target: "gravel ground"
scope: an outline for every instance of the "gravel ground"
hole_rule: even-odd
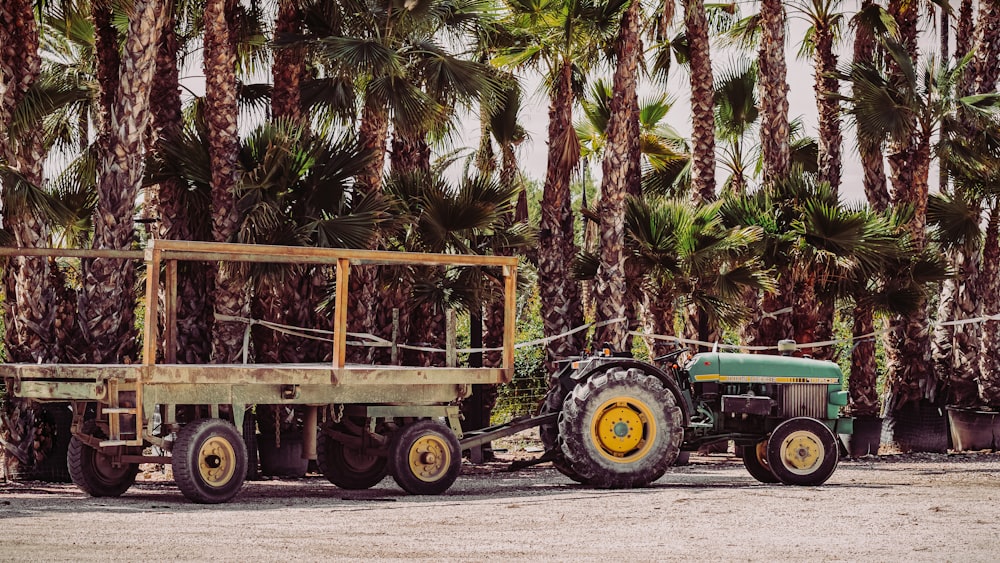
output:
[[[323,560],[429,560],[476,561],[497,560],[594,561],[598,560],[847,561],[1000,561],[1000,454],[916,454],[882,456],[842,462],[831,480],[821,488],[757,484],[731,455],[695,456],[690,465],[674,468],[650,487],[625,491],[594,490],[574,484],[546,464],[508,473],[504,462],[464,466],[462,475],[445,495],[433,497],[406,496],[389,477],[373,490],[340,491],[321,476],[252,482],[229,504],[204,506],[189,503],[163,473],[149,472],[120,499],[98,499],[85,496],[73,486],[26,482],[0,484],[0,560],[176,560],[180,561]],[[524,457],[516,444],[504,458]]]

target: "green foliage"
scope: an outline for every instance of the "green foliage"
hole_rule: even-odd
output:
[[[545,367],[545,350],[543,345],[518,348],[515,352],[515,373],[512,382],[499,386],[497,402],[493,412],[493,424],[505,422],[522,415],[534,414],[548,387],[548,374]],[[525,342],[543,337],[543,326],[540,310],[540,298],[536,287],[532,291],[523,306],[519,307],[517,326],[516,342]]]

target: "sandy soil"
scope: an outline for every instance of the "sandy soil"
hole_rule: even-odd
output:
[[[206,506],[189,503],[171,482],[153,472],[119,499],[97,499],[84,496],[74,486],[33,483],[0,483],[0,560],[213,560],[220,561],[291,560],[523,560],[592,561],[596,560],[911,561],[997,561],[1000,557],[1000,454],[896,455],[842,462],[831,480],[821,488],[757,484],[730,454],[695,457],[690,465],[675,468],[649,488],[625,491],[594,490],[574,484],[546,464],[506,473],[507,463],[468,466],[449,492],[439,497],[406,496],[389,477],[374,489],[358,492],[339,490],[321,476],[252,482],[229,504]],[[506,456],[524,457],[515,445]]]

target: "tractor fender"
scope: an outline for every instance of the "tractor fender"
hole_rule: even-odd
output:
[[[574,387],[588,380],[595,375],[604,373],[613,368],[630,369],[637,369],[660,380],[664,387],[673,394],[677,404],[683,412],[685,427],[690,423],[690,414],[687,403],[677,383],[668,373],[653,365],[639,360],[629,359],[613,359],[606,362],[601,362],[584,371],[575,371],[563,375],[563,381],[559,381],[566,393]]]

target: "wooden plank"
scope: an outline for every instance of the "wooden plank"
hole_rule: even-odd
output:
[[[0,246],[0,256],[32,256],[51,257],[129,259],[139,260],[144,258],[144,252],[139,250],[93,249],[47,248],[7,247]]]
[[[333,367],[338,368],[344,368],[346,361],[346,346],[348,311],[348,299],[350,264],[347,259],[339,259],[336,266],[336,287],[334,320]]]
[[[146,250],[146,285],[144,331],[144,345],[143,364],[149,366],[155,365],[156,359],[158,332],[157,332],[159,276],[160,272],[160,250],[151,245]]]
[[[211,261],[234,261],[280,263],[314,263],[333,264],[342,259],[347,259],[353,264],[404,264],[472,266],[500,266],[516,264],[517,257],[485,255],[447,254],[359,250],[353,249],[258,245],[155,239],[150,241],[150,247],[160,249],[166,259],[177,259]]]
[[[513,373],[515,352],[514,346],[516,337],[516,299],[517,267],[516,263],[503,268],[504,276],[504,321],[502,367],[508,369],[507,383],[511,378]]]
[[[167,260],[165,269],[164,292],[165,297],[164,302],[164,359],[166,363],[176,363],[177,349],[177,299],[178,265],[176,260]]]

